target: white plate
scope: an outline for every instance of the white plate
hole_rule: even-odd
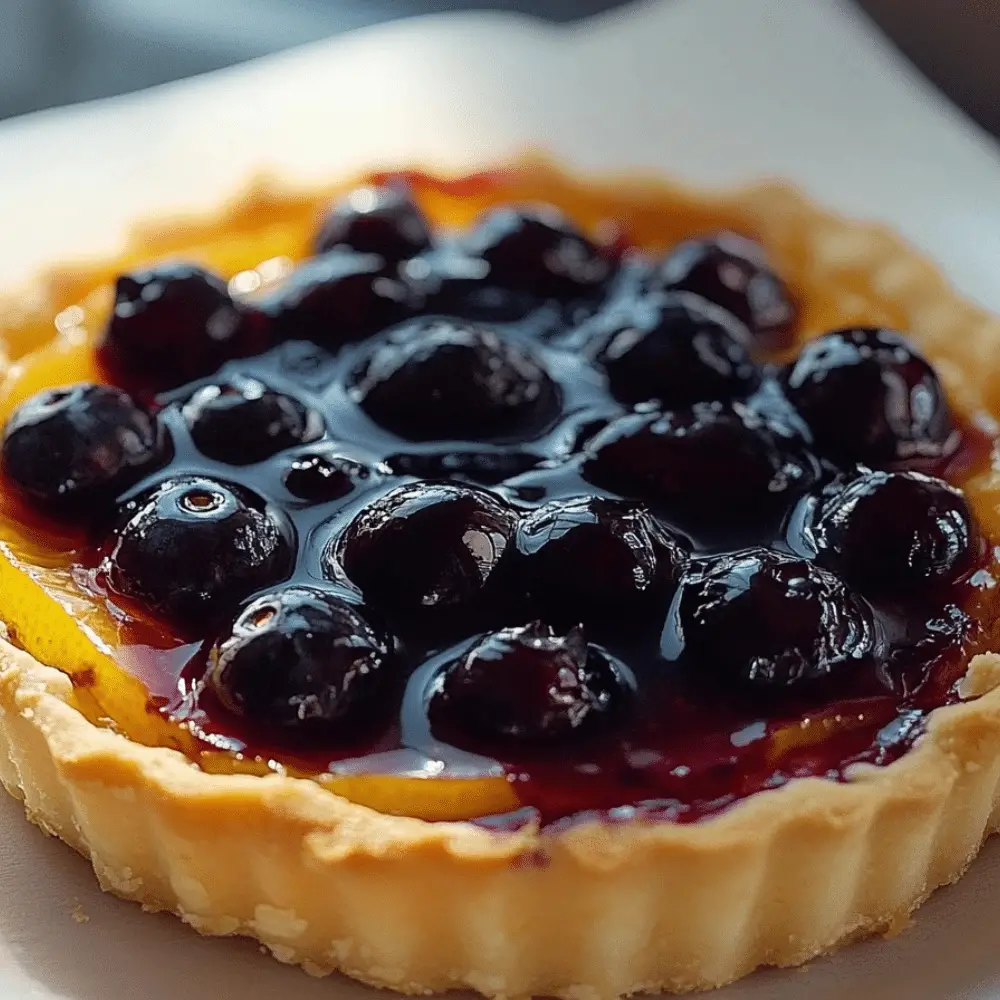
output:
[[[652,168],[706,182],[728,182],[770,173],[791,176],[823,201],[850,212],[889,220],[938,259],[965,292],[1000,310],[1000,159],[997,148],[911,72],[847,5],[831,0],[678,0],[644,6],[566,31],[523,20],[483,15],[423,19],[371,30],[208,77],[103,104],[41,115],[0,127],[0,285],[16,285],[47,260],[113,252],[130,220],[172,210],[210,208],[261,169],[304,184],[366,165],[421,161],[459,167],[502,158],[539,144],[580,169]],[[262,956],[247,942],[202,940],[169,916],[152,916],[98,893],[86,864],[24,823],[16,803],[0,799],[0,999],[13,1000],[264,1000],[280,994],[292,1000],[373,994],[344,980],[313,981]],[[957,997],[1000,999],[1000,850],[991,846],[959,887],[941,893],[917,915],[916,926],[891,942],[867,942],[799,972],[764,972],[720,995],[729,1000],[871,998],[934,1000]]]

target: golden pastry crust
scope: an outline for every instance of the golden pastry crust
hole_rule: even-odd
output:
[[[710,820],[687,825],[660,823],[579,824],[554,831],[497,832],[465,822],[433,823],[382,814],[340,798],[309,779],[209,774],[176,751],[138,744],[84,717],[69,677],[0,639],[0,778],[37,824],[90,858],[103,888],[152,908],[171,910],[204,934],[249,934],[281,959],[319,975],[334,971],[410,994],[466,987],[497,997],[548,995],[587,1000],[660,989],[677,992],[722,985],[764,964],[795,965],[853,938],[897,927],[934,888],[959,876],[1000,821],[1000,655],[975,658],[964,685],[971,701],[937,710],[917,747],[888,768],[858,767],[847,784],[807,778],[752,797]],[[940,367],[957,406],[972,413],[988,400],[998,373],[979,363],[1000,340],[999,323],[960,300],[927,263],[880,228],[850,224],[817,211],[787,187],[769,186],[728,196],[753,219],[794,227],[817,283],[839,268],[863,269],[888,298],[906,306],[917,341]]]

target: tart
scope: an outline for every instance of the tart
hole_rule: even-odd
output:
[[[932,889],[959,876],[997,823],[1000,735],[996,626],[1000,485],[992,460],[1000,410],[1000,322],[959,299],[930,264],[884,229],[833,217],[784,184],[707,194],[649,181],[581,182],[536,163],[462,178],[380,173],[311,198],[258,189],[209,221],[146,230],[117,262],[55,273],[3,306],[0,479],[0,777],[35,822],[89,857],[104,889],[180,916],[203,934],[255,936],[280,960],[416,994],[468,986],[489,996],[603,997],[719,986],[764,965],[795,965],[856,937],[897,928]]]

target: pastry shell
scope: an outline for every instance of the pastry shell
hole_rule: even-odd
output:
[[[102,888],[154,910],[171,910],[204,935],[251,935],[280,959],[318,975],[339,971],[362,981],[412,994],[468,987],[492,997],[559,996],[574,1000],[602,1000],[640,991],[680,992],[723,985],[762,965],[793,966],[855,938],[899,928],[931,890],[960,876],[1000,819],[1000,656],[985,654],[973,660],[963,686],[970,700],[934,711],[925,735],[909,753],[885,768],[859,766],[846,783],[804,778],[753,796],[711,819],[691,824],[586,821],[547,830],[500,831],[467,822],[431,822],[382,814],[345,800],[305,778],[210,774],[176,751],[141,745],[84,717],[69,677],[0,639],[0,778],[34,822],[90,859]],[[850,224],[813,209],[793,190],[774,184],[738,194],[764,219],[778,215],[809,241],[817,277],[842,262],[872,271],[888,295],[913,303],[915,336],[928,353],[953,355],[954,335],[961,329],[963,358],[942,373],[959,406],[975,409],[991,373],[971,384],[955,378],[1000,341],[1000,324],[960,300],[926,262],[880,228]]]

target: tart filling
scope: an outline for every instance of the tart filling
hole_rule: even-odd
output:
[[[0,615],[26,651],[70,673],[85,711],[136,741],[179,748],[207,770],[308,775],[350,798],[384,811],[433,819],[481,819],[495,826],[574,821],[583,815],[692,822],[798,777],[849,778],[857,764],[888,765],[915,744],[932,709],[955,702],[971,656],[994,647],[994,507],[989,486],[990,402],[945,391],[942,366],[899,332],[907,319],[858,273],[814,288],[804,259],[734,208],[703,218],[683,203],[636,210],[568,196],[563,213],[539,205],[528,174],[439,182],[420,175],[378,177],[336,202],[304,247],[305,218],[272,248],[298,259],[261,262],[253,244],[219,260],[223,276],[196,263],[160,262],[118,276],[110,308],[101,291],[59,313],[56,338],[41,346],[29,320],[7,338],[23,355],[1,390],[4,537]]]

